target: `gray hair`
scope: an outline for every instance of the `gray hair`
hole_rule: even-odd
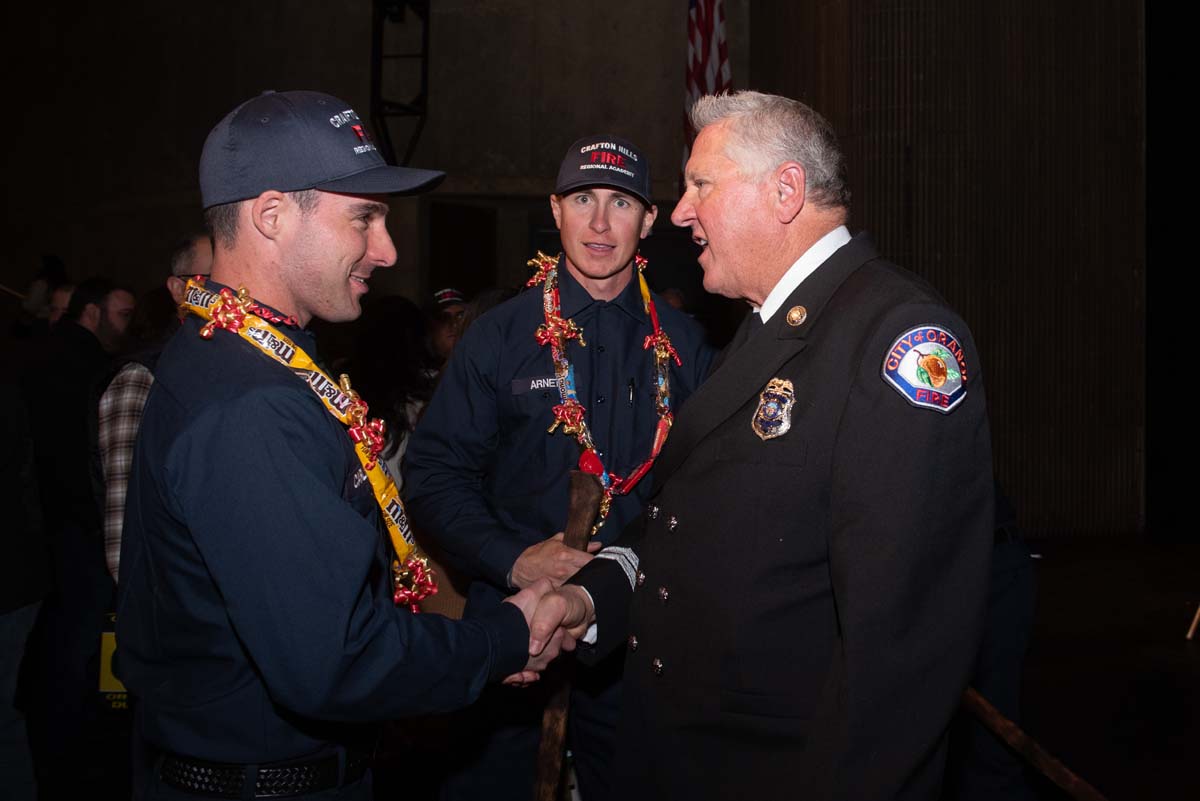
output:
[[[801,102],[784,97],[751,91],[741,91],[730,94],[706,95],[697,100],[690,110],[690,120],[696,131],[717,123],[726,123],[731,133],[726,154],[738,164],[739,170],[746,178],[757,179],[786,161],[796,161],[804,167],[806,181],[806,194],[810,202],[821,208],[849,208],[850,194],[845,175],[843,157],[833,128],[820,114]]]

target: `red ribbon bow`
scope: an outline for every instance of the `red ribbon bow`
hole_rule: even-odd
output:
[[[681,359],[664,331],[658,330],[646,337],[643,345],[644,349],[648,350],[653,347],[657,351],[660,349],[673,359],[678,366],[682,366]]]
[[[396,582],[396,588],[394,594],[394,603],[398,606],[408,606],[413,613],[420,613],[419,602],[436,593],[437,589],[433,573],[423,559],[416,557],[410,557],[404,564],[402,571],[407,574],[409,586],[404,586],[403,582]]]
[[[386,425],[383,420],[376,418],[348,428],[348,434],[355,443],[365,442],[367,451],[371,459],[372,467],[386,444]]]
[[[567,400],[566,402],[554,406],[552,410],[554,418],[554,422],[548,432],[553,432],[561,423],[564,433],[574,434],[581,430],[585,411],[584,407],[575,400]]]
[[[236,333],[243,327],[247,311],[248,297],[243,297],[245,290],[241,290],[237,296],[228,288],[222,288],[219,293],[220,298],[211,309],[211,320],[201,328],[199,335],[206,340],[211,338],[215,329],[227,330]]]
[[[535,333],[535,338],[539,345],[544,346],[553,343],[560,338],[564,342],[570,339],[578,339],[582,345],[586,345],[583,339],[581,331],[573,320],[555,317],[538,327]]]

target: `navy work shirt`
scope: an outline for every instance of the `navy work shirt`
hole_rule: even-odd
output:
[[[569,470],[577,465],[581,449],[574,436],[546,431],[553,421],[552,407],[560,402],[550,347],[537,344],[534,334],[544,320],[541,287],[528,290],[477,319],[460,341],[405,453],[404,470],[409,513],[418,529],[436,540],[456,566],[471,578],[485,580],[496,590],[508,591],[507,578],[517,558],[527,548],[562,530],[567,520]],[[577,393],[605,467],[611,473],[626,477],[647,459],[658,419],[655,404],[653,352],[642,347],[652,328],[641,299],[636,275],[612,302],[594,300],[564,266],[557,270],[562,314],[581,328],[586,347],[574,339],[567,342],[567,353],[574,370]],[[671,404],[675,413],[706,375],[713,356],[699,324],[655,297],[660,322],[682,359],[682,368],[670,363]],[[598,539],[608,545],[638,513],[653,480],[651,471],[628,496],[616,497]],[[472,604],[479,602],[478,581],[471,592]]]
[[[387,545],[378,507],[344,426],[330,415],[304,381],[229,332],[218,330],[208,342],[198,337],[199,319],[190,317],[164,350],[144,413],[131,472],[122,547],[117,626],[119,676],[140,702],[138,723],[145,740],[163,750],[212,761],[254,763],[296,758],[338,745],[369,744],[376,730],[367,722],[447,709],[471,703],[488,682],[523,668],[529,634],[520,611],[507,604],[474,621],[454,621],[393,606]],[[279,325],[301,348],[314,355],[314,341],[308,330]]]

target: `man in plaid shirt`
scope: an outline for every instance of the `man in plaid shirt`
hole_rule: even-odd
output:
[[[98,437],[105,488],[103,525],[106,563],[113,578],[117,582],[126,493],[134,446],[144,407],[154,380],[153,368],[164,343],[160,341],[147,351],[137,355],[120,369],[102,394],[98,410]],[[205,234],[196,234],[186,239],[176,247],[171,258],[171,273],[166,282],[166,287],[177,304],[181,302],[188,277],[210,274],[213,257],[211,239]]]

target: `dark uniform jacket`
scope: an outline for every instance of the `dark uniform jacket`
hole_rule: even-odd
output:
[[[344,426],[332,417],[303,380],[226,331],[216,331],[209,342],[198,337],[199,321],[192,316],[164,349],[143,417],[131,472],[122,547],[117,630],[119,676],[138,699],[139,726],[148,743],[162,750],[216,762],[257,763],[292,759],[343,745],[371,746],[374,728],[362,723],[463,706],[478,696],[485,683],[521,669],[526,660],[528,630],[517,607],[506,605],[475,621],[462,622],[394,607],[390,588],[389,553],[378,507]],[[313,336],[304,329],[280,326],[302,349],[315,356]]]
[[[845,799],[934,798],[942,776],[944,731],[967,681],[981,626],[993,523],[990,443],[978,354],[965,324],[925,282],[880,258],[861,235],[839,250],[799,286],[772,318],[720,364],[684,410],[656,468],[655,491],[641,522],[630,526],[610,559],[595,559],[576,578],[596,599],[600,653],[619,644],[627,649],[617,783],[619,797],[656,799],[831,798]],[[885,359],[902,333],[932,327],[951,333],[963,350],[966,396],[948,413],[916,406],[882,377]],[[792,381],[795,394],[790,430],[764,442],[751,427],[763,390],[773,377]]]

